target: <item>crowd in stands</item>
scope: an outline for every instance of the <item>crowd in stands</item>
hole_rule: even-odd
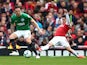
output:
[[[35,19],[39,26],[43,31],[43,34],[41,35],[38,33],[36,28],[31,24],[30,23],[30,27],[32,34],[32,41],[38,44],[39,45],[43,45],[47,44],[49,40],[53,37],[53,34],[58,26],[63,22],[60,21],[61,16],[64,15],[64,10],[67,10],[70,16],[70,20],[73,24],[72,29],[71,36],[66,36],[68,41],[69,41],[72,48],[78,48],[78,45],[83,45],[87,46],[87,0],[0,0],[0,45],[3,46],[8,46],[9,44],[9,35],[12,33],[10,28],[10,24],[11,20],[10,18],[12,14],[14,11],[15,5],[17,5],[21,7],[23,13],[24,12],[28,14]],[[20,45],[25,45],[24,42],[25,44],[23,37],[22,37],[16,41]]]

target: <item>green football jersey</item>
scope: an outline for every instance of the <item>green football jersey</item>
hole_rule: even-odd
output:
[[[32,16],[31,18],[28,14],[24,13],[21,13],[21,16],[17,17],[19,16],[15,16],[17,15],[13,13],[11,17],[11,23],[14,24],[15,22],[16,26],[16,30],[30,30],[30,26],[29,25],[32,18]]]

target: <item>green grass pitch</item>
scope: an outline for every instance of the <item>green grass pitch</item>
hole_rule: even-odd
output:
[[[48,57],[50,56],[41,57],[40,59],[36,59],[35,57],[26,58],[22,56],[0,56],[0,65],[87,65],[87,58],[83,59],[79,59],[73,56],[69,56],[63,57],[65,56],[59,57]]]

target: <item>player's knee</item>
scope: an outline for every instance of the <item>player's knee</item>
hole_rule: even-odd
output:
[[[53,44],[52,43],[48,43],[48,45],[50,48]]]
[[[17,35],[15,34],[11,34],[9,37],[9,39],[13,39],[17,38]]]
[[[11,40],[16,40],[18,38],[17,34],[13,33],[9,36],[10,41]]]
[[[32,40],[31,42],[31,38],[27,38],[26,41],[26,43],[31,44]]]
[[[31,40],[26,40],[26,43],[31,44]]]
[[[72,50],[71,47],[66,47],[67,50],[70,51]]]
[[[11,35],[10,34],[9,39],[12,39],[14,37]]]

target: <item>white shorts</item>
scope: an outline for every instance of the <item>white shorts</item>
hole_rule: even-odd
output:
[[[65,48],[70,46],[66,38],[67,37],[61,36],[55,36],[52,38],[53,39],[48,42],[51,43],[55,46],[61,45],[61,46],[65,47]]]
[[[16,30],[18,31],[14,32],[18,37],[19,39],[22,35],[24,38],[25,39],[29,37],[31,37],[31,33],[30,30]]]

